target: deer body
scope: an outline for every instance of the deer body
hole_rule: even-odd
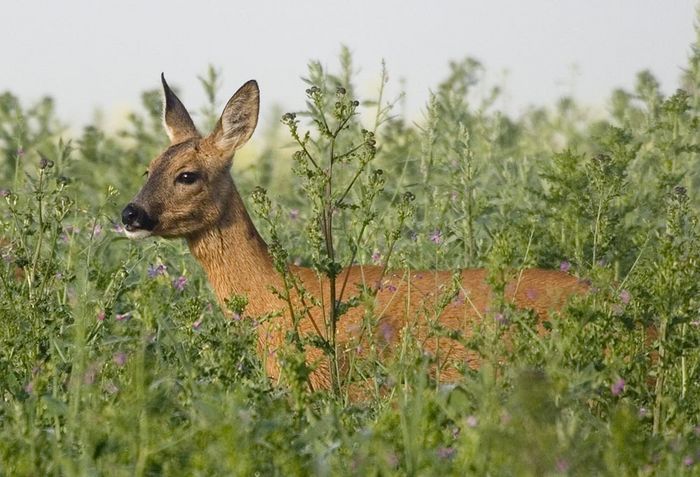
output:
[[[214,131],[205,138],[200,137],[184,107],[163,79],[165,98],[164,120],[172,145],[150,164],[148,181],[133,201],[123,211],[122,218],[129,236],[138,237],[153,235],[185,238],[192,254],[203,267],[220,303],[234,295],[245,295],[249,301],[244,314],[254,317],[279,311],[279,316],[261,322],[258,329],[258,351],[271,378],[279,377],[278,350],[292,324],[287,304],[271,290],[283,288],[283,280],[275,269],[266,244],[257,231],[231,178],[230,169],[233,152],[248,140],[257,123],[259,95],[255,82],[247,82],[229,101]],[[373,305],[373,329],[367,329],[364,306],[352,308],[337,321],[336,348],[341,363],[348,356],[374,345],[384,352],[389,352],[407,331],[413,332],[423,350],[435,356],[441,379],[456,379],[460,365],[478,366],[478,356],[456,341],[445,337],[427,339],[432,321],[468,337],[489,312],[492,292],[486,281],[486,271],[479,269],[462,270],[458,294],[438,311],[437,305],[452,286],[453,273],[445,271],[409,271],[385,275],[381,267],[359,265],[343,270],[337,280],[338,291],[347,278],[347,289],[351,294],[360,284],[377,290]],[[520,308],[533,309],[542,319],[550,310],[560,308],[569,296],[584,288],[576,278],[559,271],[527,269],[506,288],[506,298]],[[328,281],[319,278],[313,270],[300,267],[289,267],[307,292],[328,307],[330,290]],[[316,348],[308,347],[307,362],[312,365],[311,384],[317,388],[328,388],[331,377],[328,359]],[[323,309],[316,307],[303,316],[298,326],[302,335],[323,333]],[[295,295],[291,298],[295,305],[301,305],[300,298]]]

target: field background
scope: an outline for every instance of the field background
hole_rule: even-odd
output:
[[[700,312],[699,183],[700,43],[693,44],[677,92],[666,97],[651,71],[639,72],[633,89],[611,91],[607,118],[591,118],[586,107],[564,97],[553,108],[535,107],[516,117],[494,108],[501,89],[482,84],[484,67],[472,58],[450,63],[448,75],[433,89],[420,120],[411,122],[401,115],[401,98],[385,94],[385,72],[374,95],[357,96],[351,53],[344,48],[330,71],[312,61],[294,116],[278,114],[284,125],[310,131],[310,144],[321,157],[330,145],[314,119],[352,113],[338,143],[372,145],[374,150],[342,160],[334,180],[344,183],[360,171],[333,230],[340,262],[386,263],[394,270],[487,267],[495,286],[527,266],[563,269],[591,283],[591,293],[577,299],[552,320],[547,336],[532,334],[532,316],[505,306],[478,326],[477,338],[467,344],[484,355],[484,365],[455,383],[437,383],[428,378],[429,359],[407,335],[402,352],[390,359],[378,355],[353,369],[349,378],[374,390],[366,401],[352,403],[343,392],[308,392],[292,345],[282,383],[269,383],[255,351],[253,319],[233,320],[219,311],[201,271],[181,241],[126,241],[119,230],[119,212],[141,185],[146,164],[167,145],[162,128],[160,91],[143,92],[143,112],[131,114],[128,125],[113,133],[89,125],[73,140],[62,139],[66,127],[50,98],[23,105],[10,91],[0,95],[0,252],[0,475],[694,475],[700,472]],[[293,133],[278,123],[261,125],[251,150],[243,150],[234,162],[233,176],[251,211],[262,207],[250,197],[261,186],[271,201],[265,215],[253,214],[263,236],[282,245],[288,260],[325,270],[314,219],[324,204],[307,179]],[[216,66],[200,73],[206,104],[195,106],[201,131],[209,131],[231,91],[221,91]]]

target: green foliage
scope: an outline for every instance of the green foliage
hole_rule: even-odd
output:
[[[695,44],[681,86],[685,89],[665,98],[651,72],[640,73],[634,91],[614,91],[609,119],[592,121],[575,101],[565,97],[553,108],[533,108],[518,118],[495,110],[500,88],[482,88],[482,66],[472,58],[451,64],[447,78],[436,87],[418,124],[391,113],[396,100],[386,98],[387,73],[383,67],[376,97],[362,101],[353,85],[354,69],[348,49],[343,49],[337,75],[310,64],[305,106],[262,133],[262,162],[248,169],[235,165],[234,175],[267,242],[285,287],[276,291],[284,300],[298,292],[307,307],[322,307],[325,327],[316,337],[301,336],[296,325],[306,309],[296,309],[284,350],[283,383],[268,381],[263,357],[256,354],[257,320],[276,317],[246,317],[247,296],[232,296],[225,311],[216,305],[202,273],[181,242],[160,240],[132,243],[120,236],[117,214],[143,181],[140,172],[167,142],[160,126],[160,101],[157,91],[143,93],[144,113],[131,115],[128,126],[114,135],[89,125],[75,141],[61,141],[62,127],[48,98],[26,108],[9,92],[0,96],[0,323],[0,475],[691,475],[700,457],[700,302],[700,208],[698,48]],[[457,383],[439,383],[430,377],[432,358],[423,354],[409,332],[402,335],[392,358],[379,349],[341,370],[335,327],[350,307],[366,306],[365,327],[376,333],[377,312],[369,306],[374,289],[346,289],[322,302],[306,293],[290,271],[290,263],[312,267],[322,280],[340,280],[339,270],[356,262],[379,264],[385,273],[485,266],[495,294],[492,315],[475,326],[473,337],[452,336],[485,358],[479,371],[466,368]],[[579,296],[546,324],[547,334],[538,333],[534,314],[512,308],[504,298],[506,283],[524,267],[567,269],[589,284],[589,293]],[[303,352],[313,347],[333,363],[333,386],[329,391],[310,390]],[[201,115],[203,131],[217,121],[221,80],[212,66],[200,79],[208,98]],[[455,282],[421,318],[430,318],[460,295]],[[366,400],[348,401],[352,385],[369,386]],[[431,339],[450,333],[433,323]]]

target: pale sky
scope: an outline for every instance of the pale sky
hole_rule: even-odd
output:
[[[637,71],[651,69],[667,93],[674,92],[694,38],[695,0],[542,0],[424,1],[408,0],[300,1],[190,1],[2,0],[0,91],[10,90],[27,103],[47,93],[56,99],[59,116],[73,126],[87,123],[98,107],[112,120],[139,105],[139,93],[145,89],[159,87],[159,74],[164,71],[171,84],[179,87],[184,103],[194,111],[205,103],[197,79],[211,62],[223,72],[223,102],[247,79],[258,79],[262,93],[262,121],[278,121],[268,115],[273,103],[291,111],[303,107],[305,86],[300,80],[310,59],[318,59],[325,65],[335,68],[341,43],[350,47],[360,71],[359,93],[367,96],[380,71],[381,60],[385,58],[394,90],[398,92],[400,78],[405,79],[408,114],[417,114],[428,97],[428,91],[446,76],[449,61],[471,56],[483,62],[492,81],[506,80],[507,96],[503,106],[515,114],[530,104],[550,104],[561,95],[573,94],[576,99],[595,107],[603,107],[614,87],[632,87]]]

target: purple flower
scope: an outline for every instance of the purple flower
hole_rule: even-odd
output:
[[[392,293],[396,292],[397,291],[397,287],[391,283],[387,283],[385,287],[385,289]]]
[[[240,313],[236,312],[233,312],[232,317],[233,320],[235,321],[239,321],[241,320],[241,316]]]
[[[436,452],[439,458],[446,460],[452,459],[457,451],[452,447],[441,447],[436,450]]]
[[[623,391],[626,383],[624,379],[620,378],[617,381],[611,385],[611,391],[614,397],[615,396],[619,396]]]
[[[560,263],[560,271],[567,273],[570,270],[571,266],[570,262],[569,262],[565,260]]]
[[[192,325],[193,330],[195,331],[199,331],[203,322],[203,318],[199,318],[199,319],[195,321]]]
[[[393,336],[394,334],[394,328],[392,324],[388,322],[384,321],[379,326],[379,330],[385,342],[389,342]]]
[[[478,425],[478,419],[476,416],[472,415],[471,415],[466,418],[466,423],[468,427],[472,428],[476,428]]]
[[[103,322],[105,319],[105,312],[104,310],[100,310],[97,315],[97,320],[101,322]]]
[[[556,462],[555,465],[557,472],[562,473],[567,473],[569,469],[569,463],[566,459],[559,457]]]
[[[692,456],[685,456],[683,460],[683,464],[687,467],[688,467],[692,466],[695,462]]]
[[[120,314],[116,314],[115,316],[115,320],[118,321],[128,321],[132,316],[131,312],[125,312],[127,313]]]
[[[121,234],[125,232],[125,230],[123,226],[120,224],[118,223],[113,226],[114,233],[115,232]]]
[[[127,360],[127,356],[126,353],[122,352],[118,352],[113,355],[113,361],[116,365],[120,367],[124,366]]]
[[[180,276],[173,281],[173,286],[176,290],[181,291],[183,291],[187,283],[187,278],[183,276]]]
[[[375,250],[371,256],[371,259],[374,264],[379,264],[381,261],[382,257],[381,253],[377,250]]]
[[[92,233],[94,237],[95,237],[99,236],[102,232],[102,226],[99,224],[95,224],[92,230]]]
[[[152,278],[165,274],[167,270],[167,266],[163,264],[160,264],[156,266],[150,265],[148,268],[147,272],[149,277]]]
[[[495,320],[499,325],[504,326],[508,325],[509,323],[508,319],[501,313],[497,313],[494,317]]]
[[[5,198],[9,196],[10,194],[10,190],[8,189],[2,188],[4,189],[0,189],[0,197]]]
[[[443,242],[443,238],[442,233],[440,230],[434,230],[430,235],[428,239],[434,243],[439,245]]]
[[[631,295],[629,291],[627,290],[622,290],[619,295],[619,297],[622,303],[626,305],[629,304],[629,303],[631,299]]]
[[[296,209],[291,209],[289,213],[289,216],[291,220],[296,220],[299,216],[299,210],[295,208]]]

